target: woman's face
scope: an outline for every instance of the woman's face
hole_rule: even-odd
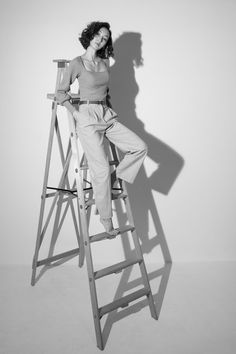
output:
[[[98,31],[98,33],[94,35],[94,37],[90,42],[90,46],[96,50],[96,51],[99,50],[105,46],[110,36],[110,34],[107,28],[103,27]]]

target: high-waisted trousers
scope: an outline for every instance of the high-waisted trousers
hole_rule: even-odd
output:
[[[121,150],[124,154],[124,158],[121,160],[116,169],[116,176],[121,179],[129,183],[133,183],[147,153],[147,146],[136,134],[119,122],[116,112],[107,106],[100,104],[82,104],[78,106],[79,113],[79,117],[76,121],[76,132],[82,146],[87,159],[94,193],[95,203],[101,218],[112,218],[111,177],[109,161],[104,145],[104,139],[105,137]]]

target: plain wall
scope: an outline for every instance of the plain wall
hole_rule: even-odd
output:
[[[71,59],[84,52],[77,39],[80,31],[92,20],[109,21],[112,29],[116,56],[110,86],[113,105],[123,123],[130,127],[145,140],[149,147],[149,155],[135,182],[129,189],[135,219],[147,262],[155,262],[168,257],[168,247],[173,261],[195,261],[236,260],[235,210],[236,114],[235,98],[236,90],[236,2],[232,0],[213,0],[125,1],[113,2],[105,0],[87,2],[81,1],[52,1],[8,0],[1,3],[1,103],[0,107],[2,124],[1,133],[1,237],[0,260],[1,264],[31,264],[36,238],[40,202],[51,115],[51,103],[46,97],[47,93],[54,91],[56,79],[56,67],[52,60],[56,58]],[[119,239],[115,241],[106,241],[97,245],[96,260],[101,263],[119,259],[130,246]],[[59,237],[61,251],[65,251],[77,243],[70,217]],[[55,161],[52,165],[52,179],[57,180],[61,166]],[[95,215],[90,229],[97,230],[99,226],[98,219]],[[118,219],[124,223],[125,218],[120,208]],[[59,113],[65,118],[63,125],[68,117],[62,108]],[[66,127],[63,132],[67,137]]]

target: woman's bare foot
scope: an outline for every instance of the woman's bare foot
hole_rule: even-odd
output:
[[[103,225],[105,229],[106,233],[110,234],[109,235],[114,237],[118,235],[119,231],[120,230],[114,229],[113,225],[112,218],[101,218],[100,216],[100,221]]]

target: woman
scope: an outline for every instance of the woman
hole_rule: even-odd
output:
[[[82,146],[87,157],[93,188],[96,206],[100,215],[100,220],[104,227],[107,233],[113,236],[117,235],[118,230],[114,229],[112,221],[112,211],[111,190],[117,178],[133,183],[147,153],[147,148],[145,143],[134,133],[119,122],[117,115],[107,104],[106,96],[107,97],[109,77],[109,57],[113,56],[112,36],[109,23],[96,21],[89,24],[83,31],[79,40],[86,51],[83,55],[77,57],[72,60],[66,70],[57,92],[57,101],[68,109],[72,114],[76,122],[76,130]],[[119,149],[125,153],[124,159],[120,162],[115,171],[110,174],[110,169],[108,157],[105,152],[103,143],[105,137],[115,144]],[[74,82],[77,77],[79,84],[80,101],[77,107],[71,104],[69,95],[70,85]]]

